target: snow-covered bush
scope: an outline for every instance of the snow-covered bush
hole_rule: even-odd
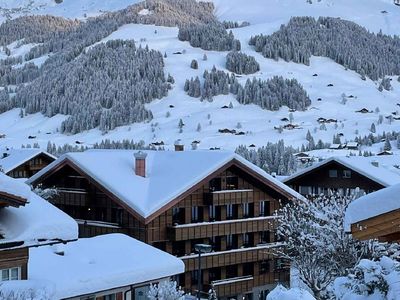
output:
[[[14,280],[12,281],[6,281],[0,282],[0,299],[3,300],[53,300],[54,298],[55,289],[54,284],[47,282],[32,280]]]
[[[400,298],[400,263],[388,257],[385,256],[376,261],[364,259],[360,261],[360,262],[348,276],[344,277],[340,277],[335,280],[333,288],[336,299],[341,300],[396,300]]]
[[[178,287],[176,282],[174,281],[162,281],[162,282],[158,284],[150,285],[150,289],[147,296],[149,300],[183,300],[184,298],[184,292],[180,289],[182,288]]]
[[[58,195],[59,193],[58,189],[56,187],[48,188],[43,188],[41,183],[31,190],[33,191],[33,192],[43,198],[43,199],[50,200],[54,197]]]
[[[296,288],[294,288],[288,289],[281,285],[279,285],[275,288],[267,295],[266,300],[315,300],[315,299],[309,292],[302,289]]]
[[[218,300],[217,294],[215,289],[214,286],[215,285],[212,285],[210,290],[208,292],[208,300]]]
[[[373,242],[362,242],[354,239],[344,231],[344,217],[346,208],[355,195],[343,196],[334,192],[332,195],[318,195],[312,201],[300,200],[287,204],[276,213],[279,218],[278,234],[285,238],[284,247],[276,253],[281,257],[288,260],[294,268],[298,270],[299,278],[314,294],[317,299],[329,299],[329,293],[328,288],[333,282],[336,277],[348,275],[348,269],[352,269],[362,258],[371,258],[373,253]]]

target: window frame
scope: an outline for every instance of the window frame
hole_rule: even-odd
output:
[[[4,269],[0,269],[0,275],[1,273],[0,282],[14,280],[21,280],[21,275],[22,277],[21,271],[21,267],[19,266],[17,267],[13,267]],[[12,276],[12,272],[13,270],[17,270],[17,276],[16,278]],[[3,279],[3,273],[4,271],[7,272],[7,279]]]

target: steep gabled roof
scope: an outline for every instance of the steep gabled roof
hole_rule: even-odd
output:
[[[385,187],[400,183],[400,170],[394,167],[395,162],[399,163],[399,158],[391,158],[387,159],[383,157],[369,157],[351,156],[349,157],[332,157],[303,169],[296,173],[284,179],[283,182],[287,183],[293,180],[306,175],[330,163],[335,162],[360,174],[380,184]],[[374,161],[378,162],[378,166],[373,165]]]
[[[126,150],[92,150],[84,152],[66,154],[30,178],[27,182],[31,184],[37,182],[48,173],[56,169],[65,162],[71,162],[102,186],[126,204],[144,218],[148,218],[168,204],[195,186],[207,177],[230,163],[234,163],[251,172],[261,180],[268,183],[271,187],[287,198],[299,198],[303,197],[279,181],[235,153],[227,151],[203,151],[199,150],[193,151],[143,151],[147,153],[146,164],[146,178],[135,175],[135,166],[134,151]]]
[[[7,173],[11,171],[30,160],[35,157],[41,154],[48,156],[50,158],[56,159],[56,157],[42,150],[34,148],[26,148],[24,149],[9,149],[0,153],[0,165],[2,168],[4,173]]]
[[[22,199],[27,199],[24,207],[5,207],[0,209],[0,250],[17,247],[26,247],[38,245],[56,241],[65,241],[77,239],[78,234],[78,228],[76,222],[71,218],[48,202],[32,192],[29,186],[17,180],[0,173],[0,193],[6,193]]]

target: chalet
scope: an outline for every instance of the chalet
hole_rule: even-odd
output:
[[[52,297],[42,297],[48,299],[113,299],[117,300],[134,299],[129,296],[135,292],[135,299],[145,299],[146,293],[150,283],[156,283],[181,273],[185,270],[182,261],[162,251],[122,234],[106,235],[95,238],[78,240],[78,225],[73,219],[48,202],[32,192],[29,186],[0,173],[0,271],[1,299],[8,299],[8,293],[41,290],[48,290]],[[25,295],[20,297],[14,294],[17,298],[12,299],[25,299]],[[139,298],[139,294],[145,295]]]
[[[39,149],[33,148],[26,148],[24,149],[8,149],[3,152],[0,156],[0,165],[4,173],[11,177],[16,178],[29,178],[43,168],[52,162],[57,158],[52,155]]]
[[[0,280],[1,284],[6,281],[15,280],[24,280],[28,278],[28,268],[29,248],[68,241],[77,239],[78,235],[78,228],[76,222],[71,218],[43,199],[32,192],[28,186],[3,174],[0,174]]]
[[[351,203],[346,211],[345,220],[346,231],[351,233],[356,238],[361,240],[374,239],[378,239],[384,242],[400,242],[400,184],[395,185],[361,197],[355,200]]]
[[[302,152],[298,153],[297,152],[294,156],[296,157],[296,160],[304,164],[309,162],[313,161],[314,158],[310,156],[306,153]]]
[[[357,142],[347,142],[345,148],[349,150],[358,150],[359,148],[359,143]]]
[[[201,258],[203,290],[207,291],[214,282],[220,299],[239,297],[246,299],[258,299],[260,294],[272,288],[279,282],[289,282],[289,270],[273,257],[271,248],[276,247],[276,219],[273,214],[280,204],[302,196],[233,152],[221,151],[161,151],[91,150],[80,153],[71,153],[64,155],[28,180],[32,185],[56,186],[60,194],[51,201],[78,221],[81,237],[90,237],[108,233],[124,233],[181,258],[185,264],[185,273],[178,277],[179,284],[188,292],[195,292],[197,287],[198,266],[195,245],[201,243],[209,244],[214,248],[211,253],[203,254]]]
[[[117,300],[126,300],[130,299],[145,300],[151,284],[155,284],[167,280],[174,276],[184,272],[184,263],[179,259],[169,254],[123,234],[108,234],[95,237],[82,239],[63,245],[35,248],[30,250],[29,271],[30,280],[41,282],[43,281],[52,283],[55,287],[52,299],[85,300],[93,299],[104,300],[112,299]]]
[[[335,150],[339,150],[344,148],[344,145],[340,144],[331,144],[329,148],[330,149]]]
[[[294,174],[284,179],[283,182],[301,194],[309,196],[336,190],[342,193],[353,193],[358,189],[362,192],[369,193],[395,184],[400,183],[400,170],[395,167],[395,163],[398,163],[398,159],[391,157],[386,158],[384,157],[369,157],[352,156],[348,157],[332,157],[309,167],[305,168]]]
[[[376,154],[378,156],[382,156],[393,155],[393,152],[392,151],[384,150]]]

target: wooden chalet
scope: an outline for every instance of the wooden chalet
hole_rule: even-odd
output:
[[[77,238],[77,227],[73,219],[69,217],[40,197],[32,193],[28,186],[3,174],[0,174],[0,283],[12,280],[24,280],[28,279],[28,268],[29,248],[44,245],[63,242]],[[60,232],[56,232],[54,228],[60,228]],[[49,217],[43,218],[48,215]]]
[[[197,281],[197,256],[193,247],[200,242],[212,245],[214,251],[201,257],[203,290],[207,292],[211,284],[215,285],[219,298],[256,299],[263,296],[278,283],[289,281],[289,271],[282,262],[276,260],[272,254],[272,248],[276,246],[276,220],[272,213],[279,207],[279,201],[285,202],[301,196],[277,180],[234,153],[222,151],[152,151],[138,152],[123,150],[94,150],[81,153],[70,153],[63,156],[29,179],[29,183],[35,185],[41,184],[45,187],[56,186],[60,194],[52,200],[55,205],[77,220],[79,224],[80,237],[89,237],[109,233],[124,233],[181,258],[185,264],[185,273],[178,277],[179,284],[192,293],[196,291]]]
[[[3,172],[7,175],[14,178],[28,178],[30,177],[45,167],[57,158],[52,155],[39,149],[33,148],[27,148],[23,149],[9,149],[5,150],[1,155],[0,151],[0,166]]]
[[[326,194],[330,191],[336,191],[347,194],[360,190],[360,192],[370,193],[395,184],[400,183],[400,172],[395,167],[390,168],[384,164],[379,163],[380,158],[376,157],[369,157],[351,156],[349,157],[333,157],[303,169],[296,173],[284,179],[283,182],[296,191],[305,196],[311,196],[321,194]]]
[[[359,198],[353,201],[349,206],[346,212],[346,223],[347,231],[352,234],[354,238],[361,240],[378,239],[383,242],[400,242],[400,185],[395,185]]]

